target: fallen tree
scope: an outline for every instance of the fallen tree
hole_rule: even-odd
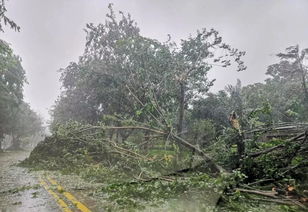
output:
[[[84,125],[76,122],[72,122],[65,125],[60,125],[54,132],[52,136],[48,137],[33,150],[30,157],[22,163],[27,166],[46,169],[67,170],[71,173],[77,173],[100,166],[103,172],[96,172],[96,179],[101,179],[108,182],[107,174],[112,177],[111,183],[116,181],[120,187],[130,184],[143,187],[147,183],[152,186],[157,181],[173,184],[179,180],[189,178],[205,168],[208,173],[219,173],[212,179],[218,178],[223,184],[219,184],[219,195],[227,194],[234,190],[253,195],[260,195],[271,200],[264,199],[260,200],[295,206],[302,208],[306,207],[306,202],[301,202],[300,199],[287,200],[285,196],[277,196],[276,192],[259,189],[265,186],[275,186],[279,189],[284,186],[280,181],[289,175],[299,179],[295,172],[298,169],[307,167],[307,163],[303,160],[296,164],[292,164],[292,159],[303,155],[307,144],[307,131],[277,145],[248,153],[243,157],[239,168],[240,174],[227,171],[207,152],[192,144],[185,139],[169,131],[151,127],[134,124],[114,126],[96,125]],[[188,160],[180,160],[176,155],[176,150],[171,154],[165,147],[171,148],[175,144],[184,146],[187,153],[195,152],[200,158],[192,168]],[[150,143],[152,146],[148,149],[139,148],[151,137]],[[165,149],[158,151],[156,145],[164,145]],[[125,141],[121,139],[121,134],[128,136]],[[218,152],[215,154],[224,154],[224,152]]]

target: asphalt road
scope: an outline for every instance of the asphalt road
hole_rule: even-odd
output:
[[[29,152],[2,152],[0,155],[0,209],[1,212],[31,212],[35,211],[50,212],[55,212],[62,211],[60,207],[56,203],[52,196],[40,185],[38,177],[36,173],[30,172],[26,169],[21,167],[15,166],[19,161],[24,159],[28,156]]]

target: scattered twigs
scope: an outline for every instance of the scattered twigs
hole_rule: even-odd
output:
[[[146,136],[143,138],[147,139],[143,142],[137,145],[140,147],[145,145],[151,142],[155,139],[163,137],[165,135],[157,135],[155,136]]]
[[[308,123],[279,123],[271,126],[258,128],[252,130],[248,130],[244,131],[245,137],[246,138],[250,138],[257,134],[262,135],[264,135],[269,138],[276,137],[282,137],[287,138],[291,136],[298,135],[296,134],[300,133],[306,129],[307,129],[308,125]]]
[[[168,181],[169,182],[173,182],[174,180],[174,179],[162,176],[161,177],[149,178],[134,177],[137,181],[146,182],[150,182],[158,180]]]
[[[284,175],[289,172],[299,168],[306,167],[308,166],[308,161],[304,161],[300,163],[299,163],[296,165],[289,167],[288,166],[284,172],[282,172],[282,175]]]
[[[251,186],[264,183],[272,182],[275,180],[273,179],[263,179],[250,183],[246,184],[249,186]]]
[[[138,103],[144,107],[145,107],[145,105],[132,91],[127,84],[126,87],[130,93],[135,99]],[[150,112],[148,112],[153,119],[159,124],[162,126],[164,126],[161,122],[155,115]]]
[[[306,209],[306,207],[302,204],[296,201],[287,200],[279,199],[273,199],[257,198],[252,198],[252,200],[261,201],[271,202],[285,205],[295,205],[300,207],[304,209]]]
[[[86,128],[85,128],[77,132],[83,132],[89,130],[97,129],[106,130],[111,130],[116,129],[120,130],[131,129],[136,129],[148,131],[154,133],[161,135],[168,135],[168,138],[170,138],[174,140],[178,143],[184,146],[189,149],[194,151],[205,159],[205,161],[209,163],[210,164],[213,171],[221,173],[227,173],[227,171],[213,161],[213,159],[200,149],[198,147],[191,144],[189,142],[175,134],[171,132],[165,132],[161,130],[146,127],[140,126],[122,126],[118,127],[114,126],[94,126]]]
[[[136,156],[134,157],[138,157],[144,160],[148,161],[152,161],[154,159],[151,159],[137,153],[124,148],[120,147],[113,142],[110,142],[110,143],[113,147],[119,151],[124,152],[126,154],[130,154]]]
[[[308,135],[308,129],[306,129],[304,133],[302,133],[297,136],[295,136],[295,137],[290,139],[290,141],[305,140],[306,140],[306,139]]]
[[[280,145],[275,146],[261,151],[248,154],[249,157],[257,157],[261,155],[269,153],[277,149],[284,147],[284,144],[280,144]]]
[[[79,131],[77,132],[80,133],[89,130],[101,129],[102,130],[119,130],[132,129],[130,130],[136,129],[149,131],[153,133],[164,135],[166,135],[166,133],[160,130],[154,128],[150,128],[142,126],[90,126],[92,127],[82,129]]]
[[[152,113],[148,112],[152,118],[154,118],[159,125],[167,129],[166,130],[165,132],[157,130],[148,130],[152,132],[158,131],[160,134],[164,134],[167,135],[167,141],[169,138],[191,150],[195,152],[201,156],[209,163],[211,167],[210,167],[213,171],[221,173],[227,173],[227,171],[213,161],[213,159],[197,147],[191,144],[182,138],[172,132],[172,128],[169,127],[171,126],[168,126],[167,122],[162,115],[161,111],[157,108],[160,105],[156,105],[155,109],[156,109],[161,119],[163,119],[166,125],[163,125],[161,121]],[[134,93],[126,84],[126,87],[130,93],[140,105],[144,107],[145,105]],[[146,128],[149,129],[151,128]]]
[[[172,132],[167,132],[153,128],[150,128],[142,126],[118,126],[120,127],[114,126],[93,126],[85,128],[84,128],[78,131],[78,133],[79,133],[90,130],[133,130],[135,129],[148,131],[157,134],[161,136],[167,136],[171,139],[191,150],[196,152],[198,154],[203,157],[205,161],[209,164],[211,169],[215,172],[222,173],[227,173],[227,171],[213,161],[213,159],[200,149],[198,147],[191,144],[189,142],[175,134],[171,131]],[[130,151],[123,148],[119,150],[120,147],[114,144],[113,145],[114,147],[118,149],[118,151],[124,152],[128,153],[126,152]],[[143,156],[139,155],[137,156],[143,158],[141,157]],[[131,150],[129,154],[132,154]],[[136,156],[136,153],[133,154]]]
[[[248,156],[253,158],[256,157],[257,157],[261,155],[266,154],[278,149],[285,147],[285,145],[284,144],[280,144],[273,147],[269,148],[266,149],[261,151],[248,154]],[[302,141],[304,142],[306,140],[307,136],[307,129],[305,132],[298,135],[288,140],[287,142],[298,141]]]
[[[307,209],[307,207],[298,201],[297,200],[289,199],[283,199],[283,200],[292,202],[293,204],[303,209]]]
[[[258,195],[270,198],[272,199],[256,199],[254,200],[267,201],[274,202],[282,204],[294,205],[304,209],[307,209],[307,207],[298,201],[297,200],[288,198],[282,195],[281,196],[279,195],[278,197],[278,193],[274,191],[269,191],[253,190],[237,188],[234,190],[251,194]]]
[[[141,147],[151,142],[152,142],[153,138],[150,139],[145,141],[137,145],[140,147]]]
[[[277,192],[273,191],[269,191],[253,190],[238,188],[234,189],[237,191],[238,191],[252,194],[264,196],[272,198],[277,198]]]
[[[137,180],[143,181],[144,182],[148,182],[156,180],[160,180],[171,181],[169,182],[174,181],[174,178],[172,178],[184,173],[188,173],[187,172],[196,170],[196,169],[204,164],[204,162],[202,162],[192,167],[174,171],[174,172],[157,177],[149,178],[141,178],[142,172],[140,173],[138,177],[133,177]]]
[[[124,155],[128,157],[132,158],[136,160],[137,160],[141,159],[133,155],[128,154],[124,152],[113,150],[115,151],[110,151],[110,153],[115,153],[120,155]]]
[[[223,168],[214,162],[213,159],[204,152],[197,147],[191,144],[187,141],[180,137],[172,133],[171,135],[172,139],[176,141],[189,149],[194,151],[198,154],[204,158],[204,160],[210,164],[212,169],[217,172],[222,173],[227,173],[227,171]]]
[[[139,147],[141,147],[147,144],[152,142],[154,139],[160,138],[163,136],[159,135],[157,136],[148,137],[147,140],[137,145]]]

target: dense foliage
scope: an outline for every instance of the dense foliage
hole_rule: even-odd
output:
[[[20,149],[20,138],[24,137],[40,132],[42,129],[42,122],[40,117],[36,113],[32,111],[29,105],[23,101],[23,87],[26,82],[25,72],[21,64],[21,58],[15,55],[9,45],[4,41],[0,39],[0,151],[1,149],[1,142],[5,135],[12,135],[12,149]]]
[[[185,120],[185,112],[193,100],[199,99],[214,82],[206,77],[213,64],[226,67],[231,65],[232,58],[238,66],[239,71],[246,68],[240,58],[245,53],[233,48],[223,42],[217,31],[202,29],[187,39],[182,41],[179,47],[169,40],[164,43],[142,36],[139,29],[129,15],[121,14],[121,20],[117,20],[111,5],[106,23],[95,26],[91,24],[87,24],[87,39],[85,51],[78,63],[71,63],[67,68],[63,69],[61,79],[64,90],[57,102],[53,111],[54,124],[61,123],[71,120],[81,121],[93,124],[102,119],[103,115],[119,115],[126,118],[132,118],[144,122],[153,122],[153,115],[160,124],[175,126],[178,131],[182,131]],[[225,56],[222,56],[216,52],[223,52]],[[150,111],[151,117],[147,116]],[[162,120],[164,116],[167,120]]]

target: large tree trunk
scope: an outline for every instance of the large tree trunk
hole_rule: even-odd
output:
[[[12,135],[12,145],[7,149],[12,150],[22,150],[21,146],[20,137],[15,135]]]
[[[237,154],[238,154],[237,158],[238,156],[237,161],[237,167],[240,167],[241,163],[242,164],[241,160],[242,160],[245,154],[245,144],[243,139],[243,135],[239,132],[237,138]]]
[[[2,149],[2,142],[4,138],[4,134],[0,128],[0,152],[4,151]]]
[[[308,92],[306,82],[306,74],[307,74],[305,69],[302,64],[302,62],[298,57],[299,62],[299,66],[301,73],[302,86],[304,94],[304,102],[307,103],[308,101]]]
[[[178,124],[177,129],[177,133],[180,134],[182,133],[183,129],[184,112],[185,108],[185,87],[184,83],[180,83],[180,87],[179,102],[180,106],[179,111]]]
[[[304,93],[305,102],[308,102],[308,92],[306,84],[306,77],[303,69],[302,78],[302,85]]]
[[[307,72],[302,65],[301,63],[300,66],[301,70],[302,89],[303,87],[304,97],[303,104],[306,109],[308,106],[308,91],[306,83],[306,78]],[[304,119],[307,119],[308,117],[308,111],[306,110],[305,109],[303,116]]]
[[[206,161],[209,165],[209,167],[212,171],[222,173],[227,173],[227,171],[215,162],[214,161],[212,158],[200,149],[182,138],[176,135],[171,133],[170,135],[172,139],[173,139],[179,143],[180,144],[193,151],[197,154],[203,157],[204,161]]]

